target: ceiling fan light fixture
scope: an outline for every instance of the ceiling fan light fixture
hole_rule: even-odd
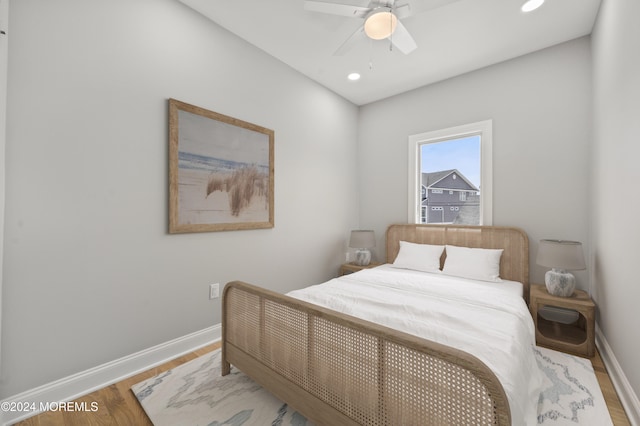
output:
[[[389,37],[395,30],[397,26],[397,18],[390,8],[386,7],[378,7],[372,11],[367,17],[364,24],[364,31],[369,38],[376,40],[381,40]]]
[[[544,2],[544,0],[527,0],[520,9],[524,12],[530,12],[540,7]]]

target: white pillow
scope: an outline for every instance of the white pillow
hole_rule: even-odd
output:
[[[440,259],[444,249],[444,245],[437,245],[419,244],[403,241],[399,241],[400,248],[397,256],[392,265],[394,267],[399,268],[416,270],[426,272],[440,272]]]
[[[443,269],[444,274],[466,278],[486,281],[501,282],[499,275],[500,269],[500,259],[504,249],[490,249],[472,248],[446,245],[446,257]]]

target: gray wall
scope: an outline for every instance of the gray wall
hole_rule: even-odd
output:
[[[590,140],[591,110],[590,40],[585,37],[375,103],[361,107],[359,140],[360,176],[360,225],[375,230],[381,246],[387,224],[407,221],[408,147],[407,137],[411,135],[489,119],[493,119],[493,225],[522,227],[530,237],[532,282],[543,282],[546,269],[535,264],[538,241],[543,238],[579,240],[589,247],[588,228],[589,189],[587,185]],[[579,287],[589,289],[588,273],[576,272]],[[379,247],[376,253],[380,259],[384,259],[384,251]]]
[[[7,36],[0,36],[0,366],[2,361],[1,356],[2,341],[1,340],[2,314],[2,269],[4,243],[4,223],[5,201],[5,157],[6,135],[6,106],[7,72],[8,44]],[[6,32],[9,32],[8,23],[8,0],[0,0],[0,29]]]
[[[591,207],[593,214],[591,225],[592,242],[591,260],[593,279],[593,295],[598,305],[598,323],[636,395],[640,395],[640,367],[638,363],[640,349],[638,303],[640,299],[640,283],[638,277],[638,265],[640,234],[640,199],[633,183],[640,181],[640,26],[636,23],[640,12],[640,3],[636,0],[603,0],[593,36],[594,130],[593,145]]]
[[[219,323],[220,300],[208,301],[208,283],[241,279],[283,291],[321,282],[334,275],[343,259],[349,230],[357,226],[356,158],[358,108],[173,0],[103,1],[67,0],[23,0],[11,2],[8,85],[6,213],[0,399]],[[275,130],[275,229],[176,235],[167,235],[168,175],[167,98],[171,97]]]

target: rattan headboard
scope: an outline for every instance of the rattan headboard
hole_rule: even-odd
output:
[[[519,228],[490,226],[434,225],[408,224],[395,224],[388,227],[386,235],[386,255],[388,263],[392,263],[395,259],[399,250],[399,240],[423,244],[452,245],[479,248],[504,249],[500,265],[500,276],[504,279],[521,282],[524,286],[523,293],[526,301],[529,297],[529,246],[527,234]],[[447,254],[442,254],[441,267],[443,263]]]

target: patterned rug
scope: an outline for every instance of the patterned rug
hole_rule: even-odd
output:
[[[216,350],[133,386],[132,389],[143,408],[155,426],[196,425],[218,426],[227,425],[278,425],[305,426],[312,425],[305,417],[292,410],[242,373],[232,367],[231,374],[224,377],[220,376],[220,351]],[[580,425],[606,426],[612,424],[605,402],[590,361],[586,359],[543,348],[536,347],[537,362],[546,377],[544,388],[539,400],[538,423],[551,426]]]

